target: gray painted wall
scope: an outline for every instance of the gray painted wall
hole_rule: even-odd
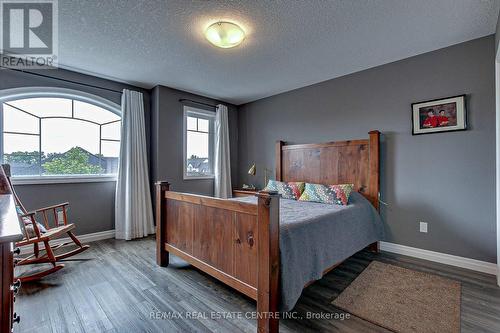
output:
[[[495,35],[495,54],[497,54],[498,50],[498,48],[500,40],[500,14],[497,20]]]
[[[267,98],[241,106],[239,113],[239,182],[256,182],[262,185],[262,166],[274,169],[274,141],[280,139],[294,143],[306,143],[365,138],[369,130],[378,128],[383,134],[381,153],[381,190],[383,200],[390,204],[381,211],[386,227],[386,241],[496,263],[495,216],[495,86],[494,78],[495,39],[490,36],[443,49]],[[466,93],[470,129],[465,131],[411,136],[410,103],[455,95]],[[255,161],[259,169],[256,180],[247,175],[248,167]],[[419,233],[419,221],[428,221],[429,234]]]
[[[115,190],[115,181],[109,182],[83,183],[68,184],[15,185],[16,191],[28,210],[44,207],[53,204],[65,202],[70,202],[68,217],[71,223],[76,223],[76,234],[85,234],[114,229],[114,212]]]
[[[162,86],[156,86],[152,92],[152,107],[151,150],[152,154],[151,167],[152,181],[164,180],[169,181],[172,185],[172,190],[213,196],[213,179],[199,180],[183,180],[183,104],[179,102],[179,99],[189,99],[214,105],[220,103],[218,101],[178,90]],[[223,103],[228,106],[231,147],[232,183],[237,185],[238,137],[238,116],[237,109],[233,104]],[[203,108],[202,106],[195,104],[190,104],[193,106]]]
[[[70,201],[69,219],[77,225],[76,234],[84,234],[114,229],[114,200],[115,182],[101,182],[99,183],[57,184],[43,185],[17,185],[16,190],[28,210],[63,202]],[[121,104],[121,94],[104,90],[83,86],[8,70],[0,70],[0,89],[35,86],[58,87],[73,89],[90,93],[106,98],[116,103]],[[124,88],[140,91],[144,94],[145,108],[146,128],[149,129],[150,123],[150,98],[149,91],[120,83],[64,70],[38,70],[39,73],[116,90],[120,91]],[[149,140],[149,130],[147,136]],[[2,144],[0,135],[0,144]]]

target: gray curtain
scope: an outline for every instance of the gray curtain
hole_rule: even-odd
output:
[[[148,170],[145,129],[143,94],[141,93],[124,89],[122,96],[122,116],[121,139],[119,169],[116,189],[115,216],[115,238],[129,240],[146,236],[154,233],[153,219]]]
[[[219,103],[216,108],[215,133],[215,158],[214,169],[215,176],[214,187],[214,193],[216,197],[223,198],[230,198],[232,195],[231,174],[230,161],[230,143],[229,136],[228,113],[228,107]]]

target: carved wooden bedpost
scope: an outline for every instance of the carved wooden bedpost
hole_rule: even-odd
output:
[[[169,257],[168,253],[165,249],[166,233],[166,216],[164,216],[166,213],[166,205],[165,192],[169,191],[170,183],[163,181],[159,181],[155,183],[156,187],[156,243],[157,247],[156,252],[156,260],[158,265],[164,267],[168,266],[169,262]]]
[[[370,200],[375,208],[378,210],[379,208],[379,191],[380,182],[379,173],[380,143],[380,133],[377,129],[369,132],[369,194]]]
[[[276,178],[277,182],[282,180],[282,148],[285,142],[281,141],[276,141],[275,150],[275,154]],[[267,184],[264,185],[267,186]]]
[[[380,153],[380,132],[377,130],[373,130],[369,132],[369,197],[371,202],[378,212],[379,210],[379,203],[380,181],[380,169],[379,165]],[[376,253],[380,253],[380,247],[379,242],[375,242],[369,246],[370,250]]]
[[[275,333],[279,331],[279,319],[276,315],[279,308],[279,271],[280,267],[279,246],[279,196],[277,192],[266,192],[262,191],[257,194],[258,200],[258,261],[257,284],[257,308],[258,320],[257,327],[259,333]]]

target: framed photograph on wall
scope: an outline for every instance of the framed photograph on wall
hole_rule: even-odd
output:
[[[415,103],[412,103],[412,134],[415,135],[441,132],[465,130],[467,128],[466,105],[465,95],[463,95]]]

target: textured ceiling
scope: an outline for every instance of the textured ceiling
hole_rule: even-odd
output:
[[[162,1],[144,0],[66,0],[59,2],[59,59],[61,67],[150,88],[159,84],[239,104],[405,58],[494,33],[500,2],[496,0],[335,0],[274,1],[264,0],[203,1],[173,0]],[[208,25],[219,20],[227,20],[239,23],[248,34],[242,45],[232,49],[216,49],[204,39],[203,32]]]

